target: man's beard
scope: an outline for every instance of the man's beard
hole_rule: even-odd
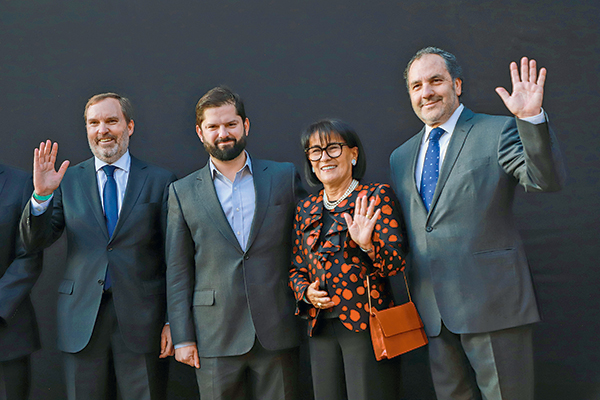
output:
[[[234,159],[240,155],[246,146],[246,136],[247,135],[243,134],[238,141],[234,138],[219,138],[215,141],[214,145],[209,143],[206,139],[203,143],[205,149],[211,156],[220,161],[229,161]],[[233,145],[229,145],[225,148],[221,148],[217,145],[224,142],[230,142],[233,141]]]
[[[116,162],[127,150],[129,142],[129,136],[127,130],[124,131],[119,139],[111,135],[104,136],[103,138],[110,137],[116,140],[113,147],[108,148],[104,148],[100,146],[97,142],[89,142],[89,145],[92,152],[97,158],[105,162],[110,163]]]

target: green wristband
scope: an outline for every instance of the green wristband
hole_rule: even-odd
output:
[[[33,193],[33,197],[37,200],[41,202],[44,202],[48,200],[52,197],[52,193],[49,195],[45,196],[41,196],[36,193],[35,194],[35,190]]]

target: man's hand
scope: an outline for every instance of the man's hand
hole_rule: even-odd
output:
[[[161,350],[159,358],[165,358],[169,356],[174,356],[174,347],[172,342],[170,326],[171,325],[165,324],[162,330],[161,335]]]
[[[546,68],[541,68],[538,76],[537,72],[536,61],[523,57],[521,60],[521,68],[520,77],[517,64],[511,61],[510,70],[513,91],[510,95],[504,88],[500,87],[495,89],[511,113],[520,119],[535,116],[540,113],[543,99],[543,92],[546,75]]]
[[[199,358],[196,344],[192,344],[187,346],[175,349],[175,356],[176,360],[180,362],[199,369],[200,367],[200,362]]]
[[[33,180],[35,193],[40,196],[46,196],[52,194],[58,187],[69,165],[69,161],[65,160],[61,165],[58,171],[55,170],[56,157],[58,150],[58,145],[56,142],[52,145],[51,140],[40,143],[40,147],[34,150],[33,175]]]

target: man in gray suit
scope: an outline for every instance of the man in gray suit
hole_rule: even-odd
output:
[[[67,237],[67,257],[64,278],[60,286],[57,312],[58,348],[64,352],[68,399],[98,400],[116,397],[117,388],[123,399],[162,399],[166,397],[166,378],[165,363],[158,360],[173,353],[169,327],[165,324],[166,301],[164,247],[168,186],[176,177],[164,169],[149,165],[130,155],[128,150],[130,137],[134,130],[131,102],[115,93],[104,93],[92,97],[86,105],[84,115],[89,145],[94,157],[68,169],[69,162],[65,160],[57,172],[55,166],[58,144],[42,143],[34,154],[34,192],[22,215],[21,230],[27,249],[39,250],[51,245],[65,230]]]
[[[19,239],[19,223],[22,211],[33,189],[31,175],[19,170],[0,164],[0,328],[0,400],[24,400],[28,398],[30,377],[30,354],[40,347],[38,332],[33,306],[30,299],[30,292],[40,274],[42,266],[42,252],[26,253]]]
[[[410,250],[409,256],[413,296],[430,338],[429,355],[434,386],[439,399],[533,399],[532,324],[540,320],[531,276],[512,210],[515,188],[520,184],[528,191],[555,191],[561,188],[564,178],[563,165],[545,114],[541,108],[546,71],[543,67],[538,74],[535,61],[522,58],[520,67],[514,62],[509,66],[514,90],[511,95],[503,88],[495,89],[515,118],[477,114],[464,107],[459,100],[462,90],[461,70],[453,54],[431,47],[420,50],[409,63],[404,74],[414,112],[426,125],[420,132],[394,151],[391,157],[392,178],[406,218]]]
[[[291,164],[254,159],[244,150],[250,125],[240,97],[225,87],[216,87],[202,97],[196,107],[196,131],[211,159],[205,167],[174,183],[170,186],[167,237],[167,298],[176,359],[196,368],[197,379],[202,400],[221,399],[291,399],[295,398],[299,333],[297,322],[294,316],[294,299],[288,285],[288,272],[291,260],[292,222],[296,204],[305,194],[295,167]]]

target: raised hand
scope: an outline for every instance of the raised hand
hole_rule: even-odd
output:
[[[501,87],[495,89],[498,94],[502,99],[509,111],[519,118],[531,117],[540,114],[543,98],[543,90],[547,72],[545,68],[541,68],[538,75],[537,70],[536,61],[524,57],[521,59],[520,72],[516,62],[511,62],[510,67],[510,71],[513,91],[510,95],[507,90]]]
[[[39,148],[34,149],[33,176],[33,180],[35,193],[40,196],[46,196],[52,194],[58,187],[69,165],[69,160],[64,160],[57,172],[55,169],[56,156],[58,151],[58,145],[56,142],[52,145],[52,141],[48,140],[45,143],[41,142]]]
[[[368,203],[366,196],[357,197],[353,219],[348,213],[344,213],[343,216],[346,221],[351,239],[359,245],[363,249],[367,250],[372,248],[372,233],[377,220],[380,214],[380,210],[374,211],[375,205],[375,199],[371,197],[371,201]]]

